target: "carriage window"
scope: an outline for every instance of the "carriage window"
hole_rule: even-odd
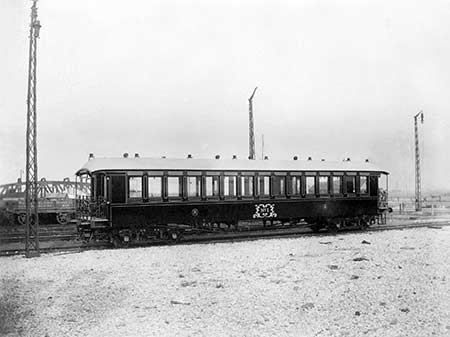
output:
[[[347,176],[345,177],[346,185],[346,192],[349,193],[355,193],[355,178],[357,177],[351,176]]]
[[[253,196],[253,181],[254,177],[252,176],[242,176],[241,179],[242,196]]]
[[[368,189],[367,178],[366,176],[361,176],[360,179],[360,193],[362,194],[366,194],[368,193]]]
[[[182,196],[181,181],[181,177],[169,177],[167,178],[168,196],[171,197],[180,197]]]
[[[191,197],[200,197],[201,191],[201,178],[200,176],[196,176],[194,177],[188,176],[187,179],[187,184],[188,196]]]
[[[206,179],[206,196],[219,196],[219,176],[207,176]]]
[[[274,176],[273,179],[273,195],[278,196],[284,195],[285,193],[285,177],[281,176]]]
[[[319,179],[319,194],[324,195],[328,194],[328,190],[329,178],[328,176],[320,176]]]
[[[299,176],[293,176],[291,182],[292,182],[291,189],[291,194],[294,195],[301,195],[301,177]]]
[[[129,198],[142,198],[142,177],[129,177],[129,192],[128,194]]]
[[[270,193],[270,177],[268,176],[258,176],[258,182],[257,187],[258,191],[258,195],[269,195]]]
[[[161,177],[153,177],[149,176],[148,179],[148,197],[151,198],[157,198],[161,197],[162,185],[162,181]]]
[[[232,176],[224,176],[224,196],[236,196],[236,177]]]
[[[340,194],[341,192],[341,177],[333,176],[333,193],[336,194]]]
[[[315,177],[313,176],[307,176],[306,179],[306,194],[313,195],[315,194]]]

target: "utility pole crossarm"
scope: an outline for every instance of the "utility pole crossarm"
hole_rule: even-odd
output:
[[[252,100],[258,87],[255,87],[255,88],[250,98],[249,97],[249,101],[253,101]]]

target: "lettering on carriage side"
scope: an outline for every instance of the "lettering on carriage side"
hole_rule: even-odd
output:
[[[277,217],[277,213],[275,211],[275,204],[256,204],[255,207],[255,213],[253,214],[253,218],[272,218]]]

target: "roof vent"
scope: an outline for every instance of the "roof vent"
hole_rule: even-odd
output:
[[[188,154],[187,157],[188,159],[192,159],[192,157],[193,159],[192,154]]]
[[[135,158],[139,158],[139,156],[140,158],[139,153],[135,153],[134,156]]]
[[[124,153],[123,156],[123,158],[128,158],[129,154],[128,153]]]
[[[237,159],[237,155],[233,155],[232,158],[233,159]]]
[[[217,154],[215,157],[215,159],[220,159],[220,155]]]
[[[365,163],[366,161],[368,164],[369,160],[370,159],[365,159]]]
[[[270,158],[268,156],[264,156],[264,160],[268,160]]]
[[[297,161],[295,160],[298,160],[298,156],[294,156],[293,159],[293,160]]]
[[[166,159],[166,156],[161,156],[162,159]]]
[[[308,157],[307,161],[308,159],[308,161],[312,161],[312,157]]]
[[[326,161],[324,160],[326,159],[321,159],[322,162]]]
[[[93,153],[90,153],[89,156],[89,160],[95,158]]]
[[[349,158],[347,158],[346,161],[350,162],[352,160]]]

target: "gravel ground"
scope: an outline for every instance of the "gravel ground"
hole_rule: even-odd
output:
[[[48,254],[32,260],[16,256],[0,258],[0,335],[13,336],[385,336],[450,336],[450,227],[353,234],[289,239],[277,239],[230,243],[199,244],[116,250],[107,250],[68,254]]]

